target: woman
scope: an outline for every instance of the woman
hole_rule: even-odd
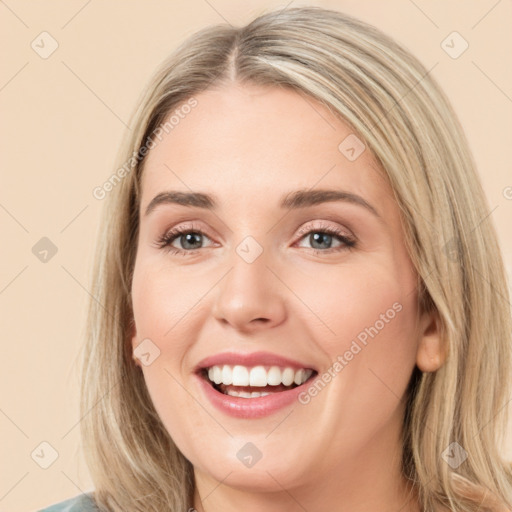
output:
[[[244,27],[215,26],[193,35],[164,63],[147,88],[119,156],[117,171],[94,195],[107,197],[94,274],[84,358],[81,407],[83,444],[95,491],[46,510],[79,510],[140,511],[315,510],[444,511],[509,510],[512,505],[512,466],[499,457],[507,422],[505,405],[509,399],[511,322],[506,277],[488,208],[463,131],[446,97],[420,62],[375,28],[343,14],[314,6],[266,13]]]

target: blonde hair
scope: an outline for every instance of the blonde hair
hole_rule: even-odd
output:
[[[500,506],[512,507],[512,467],[500,457],[499,447],[504,445],[510,392],[512,325],[506,276],[489,210],[463,130],[448,100],[425,67],[397,43],[372,26],[341,13],[317,7],[301,7],[266,13],[242,28],[223,25],[208,27],[191,36],[165,61],[150,82],[130,123],[134,131],[129,132],[119,153],[116,168],[120,170],[104,205],[93,272],[81,380],[81,422],[82,442],[98,505],[109,511],[184,511],[193,506],[194,479],[192,466],[175,446],[152,404],[142,373],[133,363],[130,329],[133,325],[131,283],[137,247],[140,186],[145,150],[173,110],[208,88],[235,82],[292,88],[318,100],[362,138],[386,174],[401,212],[406,244],[419,278],[419,310],[438,310],[447,361],[437,372],[423,373],[416,367],[411,377],[403,426],[403,473],[417,491],[421,506],[428,512],[439,509],[456,511],[501,510]],[[467,452],[467,459],[455,468],[446,462],[444,454],[455,448],[459,456]]]

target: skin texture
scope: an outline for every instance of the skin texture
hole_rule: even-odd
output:
[[[401,449],[400,429],[404,412],[404,394],[415,364],[423,371],[436,371],[443,362],[436,314],[417,315],[416,276],[404,245],[399,210],[389,186],[368,149],[352,162],[337,147],[352,131],[314,99],[288,89],[232,84],[196,95],[198,105],[148,153],[142,181],[139,240],[132,289],[135,325],[132,348],[148,337],[161,352],[149,366],[140,365],[155,408],[179,449],[193,463],[197,487],[194,505],[198,511],[280,511],[319,510],[366,511],[419,511],[416,499],[410,497],[399,470]],[[307,405],[298,402],[267,417],[250,420],[230,417],[214,408],[204,396],[192,372],[199,360],[224,351],[252,352],[267,351],[309,363],[323,375],[359,334],[378,320],[396,302],[403,307]],[[341,189],[360,195],[378,211],[380,219],[361,206],[344,202],[330,202],[287,212],[277,206],[284,195],[296,189]],[[158,193],[168,190],[214,194],[220,204],[215,212],[179,205],[161,204],[145,217],[146,207]],[[175,226],[191,227],[205,234],[192,253],[175,255],[156,246],[157,239]],[[357,238],[357,245],[349,250],[334,236],[331,242],[315,243],[311,233],[326,227],[339,228],[345,235]],[[236,247],[249,235],[264,249],[261,255],[250,265],[236,253]],[[262,458],[249,469],[235,455],[249,441],[262,453]],[[191,251],[186,239],[177,236],[172,247]]]

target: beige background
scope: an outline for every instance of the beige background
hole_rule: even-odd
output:
[[[44,2],[7,0],[0,2],[0,30],[3,51],[0,80],[2,183],[0,190],[0,221],[2,237],[0,284],[2,355],[0,417],[1,445],[0,511],[31,511],[93,488],[80,451],[76,356],[83,327],[89,274],[101,203],[92,196],[93,188],[103,183],[111,173],[116,149],[140,91],[157,65],[184,38],[203,26],[226,21],[236,26],[273,7],[298,6],[306,2],[201,0],[179,1],[115,1],[81,0]],[[401,0],[389,1],[314,1],[309,3],[343,10],[383,29],[412,51],[432,71],[451,99],[469,138],[498,231],[510,276],[512,268],[512,241],[509,235],[512,218],[511,138],[512,130],[512,30],[512,4],[511,0],[453,1]],[[470,44],[468,50],[456,59],[449,57],[440,43],[455,30]],[[48,237],[59,251],[44,264],[32,253],[32,248],[42,237]],[[31,46],[32,40],[40,53],[51,48],[48,36],[37,37],[45,30],[58,42],[58,49],[45,60]],[[49,460],[50,449],[39,444],[47,441],[58,453],[58,458],[45,470],[37,464]],[[512,460],[512,427],[505,453]]]

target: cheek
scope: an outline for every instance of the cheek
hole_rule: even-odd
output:
[[[351,419],[346,426],[349,430],[355,425],[364,425],[371,430],[380,422],[385,422],[396,408],[405,391],[415,364],[417,340],[416,323],[416,307],[415,278],[412,272],[392,272],[393,266],[389,264],[339,270],[324,281],[323,294],[317,287],[315,310],[322,313],[322,319],[332,332],[319,341],[331,362],[330,371],[334,378],[326,376],[329,399],[328,407],[317,414],[329,414],[335,417],[348,415]],[[338,407],[343,402],[343,413]],[[374,420],[369,420],[369,413]]]
[[[224,435],[217,431],[218,427],[186,390],[189,385],[188,379],[190,370],[186,363],[185,359],[196,338],[192,324],[194,320],[194,308],[203,294],[200,288],[208,285],[208,280],[200,278],[192,282],[183,273],[170,271],[160,266],[149,265],[144,268],[140,266],[135,268],[132,287],[132,296],[137,335],[133,342],[134,346],[147,339],[151,340],[151,345],[158,355],[149,365],[142,368],[146,385],[153,404],[166,429],[179,447],[187,452],[189,446],[193,445],[190,432],[204,431],[206,424],[211,435]]]
[[[326,273],[306,276],[301,283],[296,283],[294,289],[311,311],[315,312],[318,322],[309,322],[309,324],[321,322],[323,335],[319,340],[319,334],[311,333],[312,339],[318,340],[328,354],[335,357],[341,350],[349,348],[352,340],[357,338],[363,347],[365,339],[370,347],[369,339],[382,340],[392,338],[397,349],[399,343],[405,342],[414,329],[415,299],[414,287],[415,283],[413,274],[394,272],[393,265],[383,263],[371,265],[355,266],[337,267]]]
[[[154,264],[150,262],[135,268],[132,289],[132,299],[139,343],[143,338],[150,338],[156,343],[163,354],[172,351],[175,356],[171,359],[174,367],[181,361],[180,353],[184,352],[192,337],[183,335],[190,326],[202,297],[212,285],[208,276],[196,276],[186,271],[181,271],[174,268],[167,268],[161,264]]]
[[[332,381],[332,390],[349,400],[351,396],[377,406],[385,398],[395,399],[403,395],[415,364],[417,347],[415,278],[412,272],[393,272],[391,265],[373,266],[368,265],[360,269],[356,267],[338,269],[329,276],[315,281],[315,287],[303,285],[301,291],[313,311],[317,311],[322,322],[328,329],[322,329],[326,334],[320,336],[311,329],[309,336],[316,341],[331,363],[329,371],[337,376]]]
[[[416,309],[413,276],[390,272],[390,265],[380,267],[366,265],[364,269],[350,268],[338,270],[321,282],[316,281],[317,287],[309,287],[312,309],[321,313],[323,322],[332,330],[322,337],[313,338],[326,354],[331,364],[323,373],[325,384],[302,399],[309,416],[317,418],[320,424],[333,426],[330,449],[343,453],[354,453],[372,439],[392,421],[400,421],[400,401],[406,390],[415,362],[416,346],[415,321]],[[306,287],[302,286],[302,293],[306,294]]]

